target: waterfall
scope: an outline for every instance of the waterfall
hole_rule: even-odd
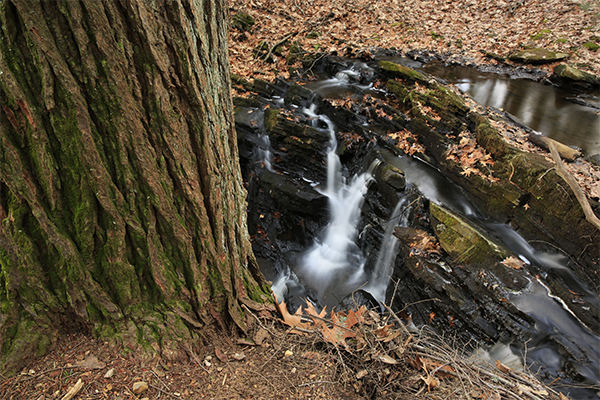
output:
[[[272,155],[270,141],[268,134],[265,132],[258,135],[258,139],[259,141],[257,151],[258,160],[264,163],[265,167],[268,171],[273,171],[271,161],[273,156]]]
[[[256,158],[258,162],[264,163],[264,167],[269,171],[273,171],[271,162],[273,158],[271,150],[271,145],[269,136],[265,129],[264,124],[264,112],[260,112],[257,123],[261,128],[258,137]]]
[[[296,273],[301,280],[316,291],[319,301],[325,305],[334,306],[345,296],[350,293],[366,281],[363,269],[365,258],[355,242],[357,234],[357,224],[360,218],[360,210],[371,176],[369,172],[355,176],[350,183],[346,184],[341,172],[341,161],[336,153],[337,145],[334,126],[327,116],[316,114],[314,105],[302,111],[313,120],[313,124],[318,129],[316,125],[318,121],[323,122],[330,137],[327,153],[327,184],[324,193],[328,198],[330,209],[330,221],[324,232],[322,239],[316,242],[306,253],[297,267]]]
[[[404,194],[397,203],[391,217],[386,224],[386,229],[375,266],[365,290],[372,294],[375,299],[380,302],[385,302],[386,292],[387,287],[394,268],[394,262],[398,251],[399,241],[393,234],[395,226],[408,226],[408,211],[410,196]]]

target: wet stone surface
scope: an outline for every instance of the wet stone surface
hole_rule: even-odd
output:
[[[378,69],[376,64],[355,68],[350,61],[336,60],[322,64],[321,71],[338,77],[328,82],[327,94],[332,95],[331,85],[338,85],[333,100],[325,100],[318,94],[319,84],[309,84],[311,88],[283,82],[261,86],[260,107],[237,109],[236,118],[243,172],[248,190],[248,222],[256,255],[264,259],[264,274],[273,281],[273,291],[293,308],[308,298],[319,307],[343,302],[343,307],[380,301],[390,305],[403,316],[409,326],[429,325],[472,345],[514,342],[515,351],[523,350],[527,341],[552,348],[563,365],[560,377],[588,382],[595,380],[592,371],[600,363],[598,354],[568,338],[574,333],[552,333],[552,321],[540,325],[539,316],[528,308],[529,301],[539,300],[530,290],[540,284],[550,304],[558,304],[548,294],[563,302],[562,310],[577,332],[598,331],[598,300],[593,275],[598,273],[597,257],[579,258],[576,266],[557,256],[559,267],[554,265],[548,248],[533,249],[524,239],[500,221],[518,221],[522,228],[535,212],[546,224],[542,231],[546,243],[549,229],[554,229],[542,206],[528,214],[521,213],[523,195],[532,196],[504,183],[519,182],[519,170],[502,174],[500,158],[520,154],[485,135],[486,117],[475,117],[459,96],[429,77],[418,86],[410,76],[395,77]],[[326,247],[334,213],[352,213],[336,202],[331,190],[350,191],[357,175],[370,172],[356,225],[349,225],[348,252],[343,256],[345,265],[318,279],[327,279],[327,296],[300,272],[319,265],[306,265],[310,251]],[[460,141],[459,132],[470,130],[489,145],[490,153],[499,158],[491,169],[500,179],[498,183],[483,176],[465,177],[460,166],[446,159],[446,150]],[[453,219],[468,230],[481,232],[489,249],[453,249],[440,230],[447,223],[436,210],[449,205]],[[341,178],[336,190],[327,185],[331,125],[335,131]],[[394,132],[411,131],[426,148],[410,157]],[[565,236],[551,234],[555,245],[573,253],[583,250]],[[417,230],[423,235],[401,240],[392,234],[399,225]],[[558,378],[555,367],[533,357],[527,361],[546,371],[548,380]],[[368,85],[378,81],[392,83],[396,94]],[[533,235],[540,225],[532,224],[520,232]],[[479,258],[469,260],[465,253],[481,251]],[[345,296],[358,288],[364,291],[359,297]],[[500,197],[489,187],[507,191]],[[584,336],[592,342],[598,337],[588,332]],[[270,147],[268,152],[257,151],[257,145]],[[510,202],[491,209],[495,201]],[[357,286],[349,290],[348,281],[357,282]],[[571,225],[570,229],[585,229],[583,225]],[[429,79],[433,86],[423,87]]]

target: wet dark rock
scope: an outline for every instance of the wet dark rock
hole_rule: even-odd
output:
[[[575,104],[581,105],[582,106],[591,108],[596,110],[600,110],[600,106],[596,105],[584,100],[584,99],[577,97],[568,97],[564,99],[567,100]]]
[[[527,64],[542,64],[554,62],[559,61],[566,59],[569,55],[565,53],[557,52],[548,50],[541,48],[533,48],[515,52],[509,55],[508,59],[512,61]]]
[[[566,185],[552,169],[552,165],[540,156],[513,148],[505,142],[486,116],[468,109],[459,95],[433,81],[426,85],[427,91],[416,87],[408,80],[403,84],[391,79],[386,86],[411,113],[410,131],[419,134],[419,139],[439,165],[443,174],[463,188],[476,205],[498,220],[511,221],[524,237],[536,237],[561,247],[571,254],[583,254],[588,259],[574,269],[578,277],[592,288],[594,281],[600,280],[600,270],[593,260],[600,251],[599,244],[591,240],[597,233],[594,227],[586,221],[582,210],[573,194],[560,193],[555,189]],[[491,181],[484,176],[474,175],[466,176],[460,164],[446,156],[448,148],[459,145],[456,133],[465,131],[470,132],[471,137],[495,159],[493,167],[483,170],[499,180]],[[434,111],[423,112],[424,105]],[[585,236],[591,239],[582,241]]]
[[[327,206],[327,197],[319,193],[307,182],[300,180],[296,180],[284,175],[269,171],[265,169],[261,169],[257,176],[262,186],[278,204],[280,209],[292,212],[303,214],[315,215],[323,213]]]
[[[380,309],[381,305],[377,301],[371,294],[363,290],[359,289],[345,297],[341,301],[334,309],[335,312],[345,311],[356,310],[363,306],[364,306],[368,309]]]
[[[391,101],[387,114],[396,109],[392,123],[372,112],[370,118],[360,114],[367,108],[384,110],[375,103],[353,105],[350,109],[335,107],[302,85],[262,84],[260,92],[285,97],[285,104],[305,107],[314,102],[317,106],[316,113],[328,115],[339,131],[338,143],[345,176],[361,172],[377,158],[381,163],[372,170],[373,180],[365,196],[356,241],[366,256],[364,270],[370,273],[374,269],[390,219],[400,221],[392,213],[399,199],[404,197],[411,206],[401,211],[407,222],[396,231],[400,233],[399,253],[392,262],[392,280],[388,286],[386,302],[405,319],[411,319],[418,326],[426,325],[474,345],[494,341],[526,340],[539,334],[534,319],[517,308],[509,299],[527,291],[532,282],[543,282],[552,295],[561,299],[592,332],[600,332],[597,301],[581,293],[597,292],[599,279],[597,234],[586,221],[575,198],[557,187],[567,188],[544,158],[511,147],[501,138],[490,118],[506,118],[502,113],[477,113],[465,104],[461,95],[425,74],[383,63],[371,79],[386,79]],[[298,109],[264,99],[271,106],[263,114],[262,107],[235,110],[243,174],[248,188],[248,224],[255,254],[273,261],[277,272],[289,270],[314,242],[328,222],[327,198],[316,189],[326,181],[325,153],[329,139],[324,126],[312,121]],[[495,237],[483,231],[476,221],[444,206],[430,203],[406,178],[403,171],[386,163],[381,149],[401,154],[386,137],[387,132],[409,129],[426,148],[426,155],[442,174],[460,186],[485,217],[508,223],[526,239],[535,238],[534,247],[549,252],[558,246],[573,257],[568,266],[583,286],[575,286],[572,275],[565,275],[562,270],[533,265],[506,263],[507,258],[519,257],[499,244]],[[473,174],[467,177],[458,161],[448,159],[448,149],[459,144],[462,131],[494,158],[494,165],[475,165],[495,180]],[[265,133],[269,135],[273,157],[272,172],[253,158],[251,147],[259,144],[258,136]],[[434,236],[443,246],[437,253],[417,252],[410,232]],[[556,336],[551,337],[568,357],[584,357],[576,345]],[[324,59],[318,67],[333,73],[349,66],[338,60],[329,64]],[[315,295],[292,281],[297,298]],[[374,304],[368,295],[362,297],[358,304]],[[356,298],[343,301],[345,307],[354,307]]]
[[[586,160],[598,166],[600,166],[600,154],[593,154],[595,155],[591,155],[587,157],[586,156]]]
[[[270,109],[265,112],[265,127],[269,135],[274,155],[274,165],[281,170],[286,170],[291,175],[309,180],[316,183],[325,183],[326,168],[325,164],[327,144],[329,140],[328,133],[309,126],[305,117],[301,115],[290,116],[281,114],[276,110]]]
[[[286,93],[284,99],[286,105],[293,104],[300,107],[307,107],[311,101],[315,96],[314,92],[309,90],[303,86],[297,84],[293,84]]]
[[[253,91],[257,93],[260,96],[269,98],[275,96],[282,96],[286,91],[289,84],[279,81],[275,83],[267,82],[261,79],[255,79],[253,83]]]

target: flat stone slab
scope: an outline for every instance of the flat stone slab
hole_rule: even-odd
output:
[[[549,63],[566,59],[569,55],[565,53],[556,52],[548,50],[541,48],[535,48],[523,50],[510,54],[508,58],[509,60],[521,63],[528,64],[540,64]]]

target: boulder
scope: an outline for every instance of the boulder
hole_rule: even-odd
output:
[[[430,202],[430,215],[432,219],[432,225],[442,247],[452,258],[456,263],[472,263],[476,262],[483,263],[487,262],[492,259],[502,259],[507,258],[510,254],[507,250],[494,241],[486,234],[474,225],[457,215],[445,207]]]
[[[308,183],[302,180],[296,180],[286,175],[279,174],[265,169],[258,170],[258,178],[261,185],[279,205],[284,210],[305,214],[313,215],[322,213],[327,207],[327,197],[319,193]]]
[[[255,23],[255,19],[247,13],[240,12],[235,15],[232,18],[231,24],[231,28],[236,29],[243,32],[250,31]]]
[[[565,53],[557,52],[548,50],[541,48],[534,48],[518,51],[509,55],[508,59],[512,61],[527,64],[540,64],[549,63],[557,61],[560,61],[569,57],[569,55]]]
[[[571,81],[589,83],[587,84],[596,85],[600,84],[600,78],[597,76],[590,73],[586,72],[565,64],[562,64],[555,66],[553,70],[555,77]]]

